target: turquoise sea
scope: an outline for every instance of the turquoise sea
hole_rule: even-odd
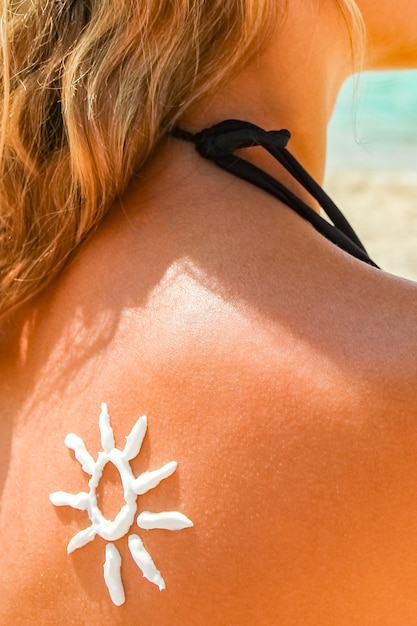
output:
[[[386,72],[364,73],[347,81],[342,89],[330,124],[328,138],[328,173],[350,170],[373,170],[399,172],[417,172],[417,71],[401,71],[399,72]]]

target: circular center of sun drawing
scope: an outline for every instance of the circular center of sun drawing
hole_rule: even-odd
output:
[[[125,535],[134,521],[135,514],[137,509],[137,495],[134,489],[135,479],[129,463],[123,456],[122,452],[114,448],[110,453],[106,452],[101,452],[98,457],[92,476],[89,482],[90,492],[89,491],[91,506],[91,520],[96,529],[96,534],[100,535],[103,539],[113,541],[119,539]],[[109,463],[113,464],[118,470],[120,475],[125,503],[121,508],[113,520],[107,519],[103,514],[97,502],[97,491],[105,466]]]

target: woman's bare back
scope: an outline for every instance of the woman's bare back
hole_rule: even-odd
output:
[[[202,169],[186,201],[180,179],[175,190],[161,180],[157,201],[143,186],[140,204],[135,191],[91,240],[56,284],[4,329],[4,336],[16,333],[3,348],[1,361],[2,451],[1,517],[2,553],[0,614],[2,623],[116,623],[260,625],[414,625],[417,606],[414,592],[417,575],[417,436],[416,423],[417,287],[356,261],[327,242],[287,208],[240,181],[206,176]],[[111,602],[103,575],[106,542],[99,537],[68,556],[67,542],[90,523],[85,511],[53,507],[48,495],[59,490],[75,493],[87,490],[88,476],[63,444],[68,432],[81,436],[94,459],[101,449],[98,421],[101,401],[107,403],[119,449],[140,415],[148,414],[148,429],[140,455],[131,463],[135,475],[177,460],[178,470],[138,501],[138,510],[183,512],[195,525],[180,532],[136,530],[167,584],[163,592],[143,578],[128,550],[126,537],[115,542],[120,552],[126,603],[118,608]],[[123,503],[117,472],[105,472],[98,496],[103,510],[112,519]]]

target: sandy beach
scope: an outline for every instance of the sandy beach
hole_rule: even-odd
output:
[[[417,172],[397,172],[387,173],[379,170],[375,172],[364,171],[348,172],[339,171],[327,173],[324,188],[347,217],[367,248],[372,259],[385,270],[394,274],[417,281]]]

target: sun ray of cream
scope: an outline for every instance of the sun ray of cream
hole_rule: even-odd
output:
[[[90,503],[90,497],[89,493],[83,492],[76,494],[71,494],[63,491],[59,491],[54,493],[50,495],[50,499],[52,503],[56,506],[69,506],[76,509],[81,510],[88,510]]]
[[[180,512],[175,511],[155,513],[144,511],[139,514],[137,519],[137,523],[140,528],[146,530],[156,529],[173,530],[180,530],[192,527],[193,523],[190,519]]]
[[[67,553],[69,554],[93,541],[96,535],[96,532],[92,525],[79,532],[72,538],[68,544],[67,549]]]
[[[168,463],[156,470],[144,472],[134,481],[133,489],[137,495],[143,495],[160,484],[159,483],[170,476],[176,471],[177,463],[174,461]]]
[[[91,475],[94,471],[95,461],[86,449],[84,441],[79,437],[73,433],[69,433],[66,437],[64,442],[66,447],[73,450],[76,458],[81,465],[84,472]]]
[[[141,570],[144,577],[152,583],[158,586],[161,591],[166,588],[165,582],[155,565],[150,555],[146,550],[143,543],[138,535],[130,535],[128,538],[128,543],[129,549],[135,562]]]
[[[121,577],[121,557],[117,547],[113,544],[110,543],[106,545],[105,554],[106,556],[103,568],[104,572],[104,579],[110,594],[111,599],[116,606],[121,606],[125,601],[125,595]]]
[[[115,443],[114,436],[112,428],[110,424],[110,418],[106,403],[102,403],[101,412],[99,418],[99,427],[101,435],[101,440],[102,446],[104,451],[110,453],[115,447]]]
[[[107,542],[119,540],[128,533],[137,512],[137,497],[158,486],[161,481],[171,476],[177,470],[177,461],[170,461],[157,470],[145,471],[136,478],[129,462],[139,454],[147,429],[147,417],[143,416],[137,420],[126,440],[125,448],[121,451],[115,447],[115,441],[106,404],[102,403],[99,419],[99,426],[102,448],[95,461],[87,450],[83,440],[75,434],[69,434],[65,439],[66,446],[74,451],[75,457],[85,472],[91,476],[88,482],[89,491],[72,494],[62,491],[55,492],[50,495],[50,501],[56,506],[67,506],[87,512],[91,524],[76,534],[68,543],[67,550],[69,554],[93,541],[97,535]],[[112,520],[105,518],[98,504],[97,491],[106,463],[112,463],[119,472],[122,484],[125,503]],[[125,597],[121,575],[121,555],[113,543],[107,543],[104,567],[104,578],[112,601],[118,606],[124,603]],[[180,512],[169,511],[160,513],[142,512],[137,519],[138,526],[145,529],[181,530],[193,526],[192,521]],[[160,590],[165,589],[165,582],[139,537],[135,535],[129,535],[128,542],[130,553],[146,579],[158,586]]]
[[[142,416],[136,423],[132,429],[131,433],[126,437],[126,443],[124,449],[122,453],[123,457],[128,461],[134,459],[139,453],[146,433],[147,427],[147,420],[146,416]]]

